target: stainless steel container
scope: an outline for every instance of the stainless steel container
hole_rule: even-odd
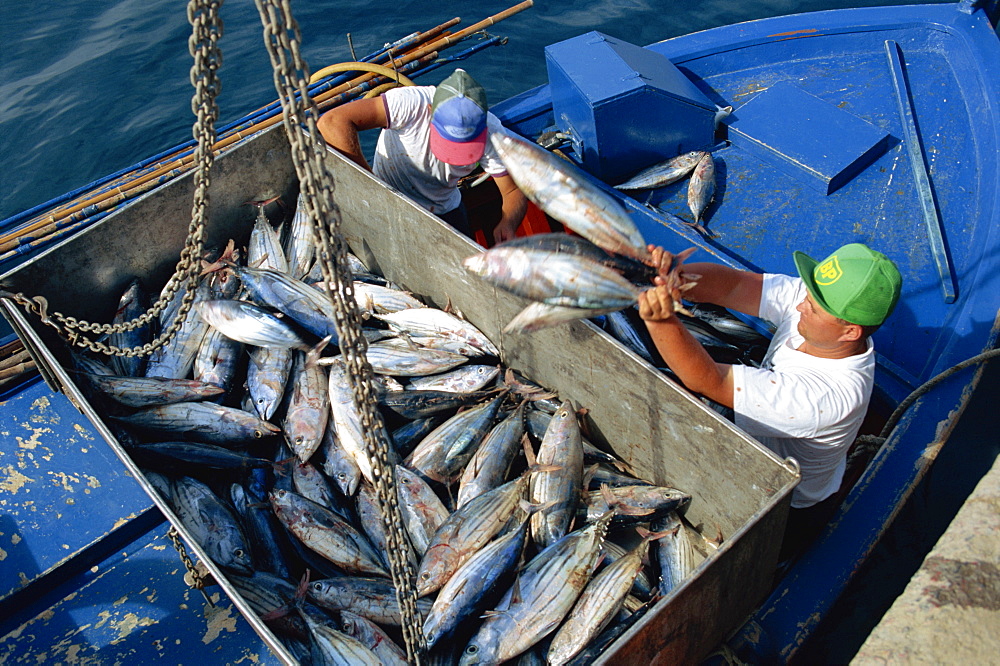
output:
[[[720,546],[680,588],[661,600],[603,654],[601,663],[690,663],[699,661],[737,626],[768,592],[797,472],[596,327],[581,321],[528,334],[508,335],[501,330],[527,302],[485,283],[462,267],[461,260],[482,249],[341,156],[331,153],[327,162],[334,178],[344,233],[354,252],[371,268],[440,307],[449,302],[495,341],[507,366],[588,410],[587,423],[593,442],[609,448],[652,481],[681,488],[694,496],[686,516],[725,538]],[[162,285],[173,270],[188,227],[193,190],[190,174],[159,189],[0,278],[7,290],[48,298],[49,310],[97,321],[110,321],[122,291],[133,276],[142,276],[151,289]],[[231,238],[246,243],[255,213],[244,202],[278,194],[293,202],[297,184],[282,126],[259,134],[217,159],[213,172],[208,243],[222,246]],[[259,633],[284,661],[294,661],[280,642],[253,613],[151,487],[65,371],[66,348],[49,327],[11,301],[2,300],[3,312],[35,357],[51,386],[66,393],[102,434]]]

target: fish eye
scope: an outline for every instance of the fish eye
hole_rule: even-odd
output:
[[[264,437],[264,433],[260,430],[255,430],[252,436],[256,439],[261,439]]]
[[[239,559],[243,559],[245,557],[246,553],[241,549],[237,548],[233,553],[235,557]]]
[[[321,583],[317,581],[318,582],[314,582],[309,586],[314,590],[319,591],[323,588]]]
[[[466,648],[465,653],[471,655],[476,655],[478,652],[478,646],[474,644],[471,644]]]

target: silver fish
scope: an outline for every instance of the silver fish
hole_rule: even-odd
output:
[[[288,266],[287,273],[294,278],[301,279],[308,273],[314,262],[316,251],[316,244],[313,239],[312,224],[306,210],[304,194],[300,193],[297,198],[295,213],[284,243],[284,252]]]
[[[230,499],[234,508],[240,517],[253,557],[255,572],[260,574],[271,573],[287,594],[282,602],[264,611],[274,610],[279,606],[291,601],[295,593],[295,586],[287,582],[291,575],[289,566],[285,554],[288,539],[287,534],[268,504],[264,495],[258,492],[253,481],[247,482],[245,486],[235,483],[230,486]]]
[[[688,577],[703,559],[695,547],[690,533],[676,513],[673,513],[653,524],[653,528],[660,532],[668,532],[667,536],[657,541],[655,549],[660,571],[659,591],[661,595],[667,596]]]
[[[499,133],[492,133],[491,140],[509,173],[523,193],[546,213],[604,250],[644,260],[649,257],[647,246],[640,232],[618,201],[591,182],[581,170],[534,144]]]
[[[299,460],[305,462],[309,460],[319,447],[322,441],[330,415],[330,396],[327,377],[321,365],[307,363],[305,353],[297,352],[290,377],[291,391],[285,416],[282,425],[286,438]]]
[[[343,609],[340,613],[340,624],[344,632],[358,641],[373,652],[380,659],[383,666],[407,666],[407,655],[384,630],[374,622],[363,616]]]
[[[362,575],[390,576],[368,540],[352,526],[334,512],[296,493],[282,490],[270,492],[270,502],[281,523],[306,546],[347,572]]]
[[[378,656],[356,639],[334,628],[329,622],[320,620],[309,613],[300,613],[307,623],[312,640],[312,647],[311,651],[313,663],[328,666],[379,666],[383,663]]]
[[[359,414],[354,404],[352,388],[343,361],[338,357],[333,357],[337,361],[328,365],[328,387],[330,398],[330,405],[335,434],[340,445],[352,456],[362,475],[370,483],[374,484],[372,466],[367,452]]]
[[[450,634],[462,620],[474,613],[482,610],[481,603],[486,594],[515,568],[521,558],[527,535],[527,516],[521,524],[480,549],[459,567],[437,594],[430,612],[424,622],[423,629],[429,647],[433,646],[439,639]]]
[[[299,335],[286,324],[261,308],[248,302],[233,300],[210,300],[197,303],[195,307],[202,319],[231,339],[237,340],[246,344],[261,347],[281,347],[308,350],[309,348]]]
[[[521,571],[515,583],[502,599],[495,612],[489,615],[467,646],[460,662],[463,666],[470,664],[495,664],[504,662],[522,653],[554,630],[569,612],[593,573],[610,518],[610,513],[606,518],[566,535],[534,557]]]
[[[467,258],[463,262],[464,266],[490,283],[517,295],[550,305],[579,308],[623,308],[635,303],[641,290],[612,269],[584,257],[558,252],[525,248],[498,246]]]
[[[440,483],[449,484],[459,479],[464,467],[476,450],[492,425],[504,396],[504,394],[480,406],[468,409],[450,418],[421,441],[406,460],[406,465],[426,477]]]
[[[195,306],[188,311],[183,323],[167,344],[155,350],[150,354],[145,373],[146,377],[188,378],[190,373],[202,339],[209,329],[209,324],[198,314],[197,303],[210,298],[210,288],[204,279],[195,290]],[[165,331],[172,323],[173,317],[161,327]],[[180,296],[177,300],[179,308]],[[182,297],[184,292],[178,292]]]
[[[536,302],[532,302],[509,321],[502,331],[506,333],[528,333],[576,320],[586,319],[616,311],[620,308],[611,309],[568,307]]]
[[[332,489],[325,475],[312,462],[295,460],[290,462],[290,468],[294,491],[319,505],[338,513],[345,520],[352,520],[352,512],[347,510],[342,506],[337,494]]]
[[[388,561],[389,543],[388,528],[383,520],[376,489],[366,481],[361,481],[355,494],[355,505],[358,521],[364,533],[375,547],[375,548],[388,568]],[[418,563],[417,557],[411,545],[407,545],[404,549],[407,555],[408,564],[415,569]],[[408,540],[408,536],[404,534],[403,538]]]
[[[527,481],[527,474],[522,476],[480,496],[453,512],[438,530],[420,563],[416,584],[418,596],[425,596],[437,590],[448,581],[458,568],[502,530],[523,500]]]
[[[355,460],[339,443],[336,436],[334,424],[329,419],[321,445],[323,453],[322,469],[327,476],[334,481],[342,494],[348,497],[354,496],[361,478],[361,472]]]
[[[721,334],[731,339],[739,341],[744,344],[761,344],[767,346],[769,339],[752,326],[719,308],[717,309],[705,304],[693,304],[688,307],[689,312],[709,325]]]
[[[422,308],[412,308],[384,315],[373,315],[388,324],[394,331],[406,335],[419,345],[437,348],[442,348],[435,344],[435,339],[459,343],[460,347],[452,350],[470,356],[481,354],[499,356],[499,351],[484,333],[469,322],[457,316],[436,308],[426,307]],[[462,346],[472,347],[469,352],[458,351]]]
[[[401,377],[431,375],[450,370],[466,362],[468,358],[461,354],[438,349],[430,349],[416,346],[406,347],[383,343],[375,343],[368,346],[367,359],[375,373]]]
[[[242,410],[212,403],[184,402],[144,409],[127,416],[111,417],[124,423],[160,433],[183,433],[185,437],[194,440],[223,445],[238,445],[279,433],[280,428]]]
[[[645,564],[648,558],[643,558],[644,566],[640,568],[633,583],[631,594],[637,598],[649,600],[654,593],[654,588],[652,582],[647,574],[645,570]],[[602,549],[601,560],[598,566],[598,571],[626,556],[629,552],[625,547],[614,542],[609,539],[602,544]],[[659,533],[657,537],[663,537]]]
[[[493,428],[485,438],[462,473],[456,504],[458,509],[473,499],[497,487],[502,484],[520,446],[522,437],[525,431],[524,422],[525,403],[522,403],[507,417]]]
[[[702,151],[692,151],[674,157],[641,170],[625,182],[615,186],[618,190],[638,190],[658,188],[671,184],[688,176],[706,153]]]
[[[218,396],[226,391],[217,385],[194,380],[182,379],[170,379],[158,377],[128,377],[112,375],[101,375],[89,373],[80,373],[87,381],[103,393],[118,402],[129,407],[141,408],[161,405],[210,399]]]
[[[687,194],[688,205],[695,220],[690,224],[700,232],[707,236],[711,235],[703,225],[703,213],[714,198],[716,187],[716,177],[714,159],[710,153],[706,153],[700,160],[695,168],[690,181]]]
[[[359,308],[364,312],[385,314],[411,308],[420,308],[426,306],[421,301],[408,292],[390,287],[354,280],[353,285],[354,298]],[[325,282],[313,283],[314,288],[325,290]]]
[[[216,329],[211,329],[204,335],[193,365],[193,371],[195,379],[202,382],[215,384],[229,392],[238,368],[239,361],[243,359],[244,343],[229,338]]]
[[[647,535],[638,546],[599,573],[587,584],[573,608],[551,641],[547,657],[548,663],[554,666],[561,666],[569,661],[606,627],[620,609],[642,566],[642,561],[652,535]]]
[[[397,591],[391,580],[384,578],[356,577],[339,577],[313,581],[308,585],[308,596],[317,604],[329,610],[337,611],[348,610],[361,615],[381,625],[400,626],[402,614],[397,599]],[[431,607],[431,601],[420,599],[417,602],[417,610],[421,618],[426,617]]]
[[[120,324],[134,319],[145,313],[150,306],[149,297],[137,278],[132,280],[120,299],[119,306],[112,320],[112,324]],[[132,330],[110,335],[108,341],[110,345],[122,348],[130,348],[139,347],[150,342],[153,337],[152,326],[148,323]],[[143,375],[147,362],[148,356],[111,356],[109,362],[115,374],[126,376],[138,377]]]
[[[416,377],[411,379],[405,389],[410,390],[435,390],[462,393],[478,391],[494,380],[499,375],[500,367],[480,364],[469,364],[450,371],[424,377]]]
[[[651,364],[656,363],[650,351],[651,339],[647,343],[648,332],[643,335],[645,329],[639,330],[624,311],[616,311],[605,315],[606,328],[613,337]]]
[[[538,468],[530,472],[529,494],[531,502],[545,507],[531,516],[531,533],[534,541],[541,549],[561,539],[568,531],[580,501],[583,473],[583,449],[581,435],[576,413],[569,401],[564,401],[557,412],[552,416],[539,447],[536,458]]]
[[[249,362],[247,368],[247,388],[252,404],[252,409],[263,419],[267,420],[271,418],[280,404],[285,392],[292,366],[294,350],[287,347],[251,347],[249,353]]]
[[[179,477],[172,481],[172,505],[179,518],[213,561],[221,567],[246,575],[253,573],[249,547],[235,514],[206,484],[190,477]]]
[[[598,490],[586,493],[582,502],[587,522],[593,521],[608,511],[614,511],[616,516],[613,520],[614,525],[631,524],[654,520],[686,506],[692,500],[690,495],[672,487],[655,486],[642,484],[612,487],[605,485]]]
[[[322,338],[329,336],[336,345],[337,337],[335,322],[337,310],[327,294],[298,279],[276,270],[235,266],[231,269],[238,274],[248,293],[251,301],[282,313],[315,335]]]
[[[289,272],[288,262],[285,256],[278,233],[269,221],[264,213],[264,204],[270,202],[253,202],[259,206],[257,214],[247,247],[247,264],[253,267],[273,269],[285,273]]]
[[[395,465],[398,498],[401,512],[410,541],[419,557],[423,555],[441,524],[447,519],[450,513],[435,492],[420,476],[400,465]]]

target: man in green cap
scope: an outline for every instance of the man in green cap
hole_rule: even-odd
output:
[[[459,179],[471,173],[479,163],[493,178],[502,196],[501,217],[494,231],[494,242],[512,239],[525,214],[527,201],[510,176],[488,138],[490,133],[505,131],[497,118],[489,112],[484,88],[462,69],[457,69],[437,86],[411,86],[392,89],[375,98],[357,100],[331,109],[318,120],[318,128],[328,144],[469,237],[472,233],[458,186]],[[365,159],[359,141],[358,132],[381,127],[372,167]]]
[[[655,286],[639,296],[640,313],[664,361],[687,388],[734,410],[735,424],[783,458],[794,458],[799,464],[802,479],[793,492],[784,556],[815,535],[831,515],[830,499],[839,489],[846,468],[846,457],[865,416],[874,384],[875,356],[871,336],[892,312],[900,295],[901,276],[892,260],[858,242],[842,246],[820,263],[800,252],[793,253],[799,277],[753,273],[711,263],[685,264],[684,271],[701,277],[683,294],[686,300],[716,304],[772,322],[777,328],[760,368],[716,363],[674,315],[674,303],[680,301],[680,291],[657,276]],[[654,260],[664,275],[674,259],[668,252],[651,246]]]

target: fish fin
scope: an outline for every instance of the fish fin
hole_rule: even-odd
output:
[[[526,434],[522,436],[522,445],[529,468],[533,468],[536,464],[536,456],[531,446],[529,436]]]
[[[614,495],[610,487],[607,483],[602,483],[600,486],[600,491],[601,495],[609,509],[610,510],[617,510],[619,503],[618,499]]]
[[[596,463],[584,469],[583,480],[583,485],[582,483],[584,489],[588,488],[590,484],[600,467],[600,463]]]
[[[306,568],[300,581],[296,589],[295,598],[296,602],[300,602],[305,599],[308,588],[310,577],[310,569]]]
[[[310,368],[315,365],[317,365],[320,358],[320,355],[332,339],[332,335],[329,335],[324,338],[315,346],[307,352],[305,367]]]

